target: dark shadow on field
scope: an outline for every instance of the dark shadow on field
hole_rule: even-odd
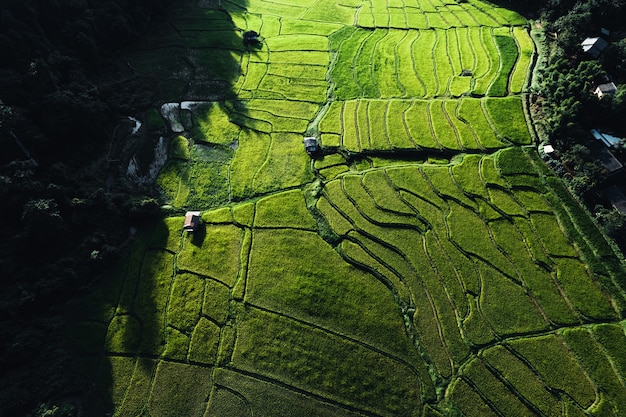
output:
[[[73,334],[77,356],[75,368],[91,388],[82,394],[83,416],[124,415],[151,415],[149,400],[152,383],[158,375],[157,366],[167,347],[168,332],[166,328],[167,300],[174,273],[174,254],[179,251],[181,238],[188,238],[193,246],[201,246],[207,232],[203,224],[190,238],[182,234],[183,219],[172,218],[144,223],[133,243],[125,247],[98,285],[82,303],[81,308],[70,312],[76,324]],[[223,106],[238,100],[234,85],[240,78],[245,55],[256,51],[243,45],[243,32],[249,28],[237,28],[232,16],[246,14],[248,0],[182,0],[173,3],[154,25],[154,30],[123,52],[120,64],[120,85],[129,80],[144,80],[153,100],[149,107],[159,108],[162,103],[189,101],[211,101]],[[237,103],[238,114],[245,111],[243,103]],[[177,410],[170,410],[173,416]]]
[[[206,228],[206,224],[202,223],[201,223],[192,234],[191,242],[194,246],[199,247],[201,247],[203,243],[207,233]]]

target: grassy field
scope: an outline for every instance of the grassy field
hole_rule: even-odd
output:
[[[322,417],[561,416],[620,416],[626,408],[626,358],[624,266],[587,215],[537,155],[522,105],[534,51],[526,20],[517,13],[481,0],[301,0],[182,1],[171,10],[166,23],[125,52],[132,73],[152,77],[158,99],[146,114],[147,136],[165,137],[167,151],[155,182],[168,215],[156,223],[146,223],[93,292],[70,307],[75,324],[69,332],[77,353],[75,371],[93,382],[82,411],[84,416],[318,416]],[[202,210],[202,225],[192,233],[182,230],[185,210]],[[324,150],[311,158],[302,147],[305,135],[319,138]],[[241,38],[248,29],[261,33],[260,43],[244,46]]]

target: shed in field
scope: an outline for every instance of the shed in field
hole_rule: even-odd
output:
[[[309,156],[313,156],[318,153],[320,149],[318,141],[316,137],[305,137],[303,141],[305,149]]]
[[[189,232],[193,232],[197,230],[201,222],[201,211],[188,211],[185,216],[183,230]]]

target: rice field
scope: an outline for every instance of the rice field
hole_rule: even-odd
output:
[[[256,416],[425,417],[461,415],[474,417],[621,415],[626,408],[625,291],[621,286],[626,269],[588,217],[537,155],[523,108],[534,51],[526,20],[515,12],[481,0],[271,0],[178,1],[167,23],[126,53],[132,72],[154,78],[160,104],[149,111],[151,135],[163,136],[167,144],[155,182],[169,215],[156,223],[146,223],[94,292],[70,307],[76,323],[70,333],[79,357],[74,368],[94,383],[83,410],[85,416]],[[185,210],[201,210],[202,225],[193,232],[183,232]],[[323,150],[311,158],[302,147],[305,135],[318,138]],[[243,46],[243,32],[253,30],[261,35],[259,44]]]

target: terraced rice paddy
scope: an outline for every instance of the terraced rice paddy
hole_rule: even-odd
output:
[[[175,215],[145,227],[96,292],[72,306],[77,359],[74,370],[95,380],[83,413],[89,416],[348,416],[620,416],[626,408],[625,268],[589,218],[537,156],[524,112],[524,91],[535,51],[523,17],[483,1],[422,0],[182,1],[169,19],[174,30],[163,28],[128,53],[133,70],[156,78],[168,119],[169,157],[156,182]],[[191,234],[182,232],[184,210],[202,210],[203,226]],[[325,153],[313,160],[303,151],[302,138],[313,135],[320,138]],[[247,29],[260,32],[264,40],[257,46],[243,47],[240,34]]]

